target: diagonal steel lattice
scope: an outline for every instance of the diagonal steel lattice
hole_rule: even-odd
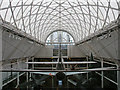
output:
[[[77,42],[81,40],[92,33],[93,33],[103,28],[107,25],[113,21],[117,19],[119,10],[119,0],[74,0],[0,0],[0,15],[2,19],[3,20],[13,25],[23,31],[29,34],[30,34],[36,38],[38,38],[40,41],[45,42],[47,36],[52,32],[56,30],[63,30],[68,32],[75,38],[75,42]]]

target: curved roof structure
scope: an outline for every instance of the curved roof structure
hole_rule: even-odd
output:
[[[6,21],[23,31],[30,34],[36,38],[38,38],[40,41],[45,42],[46,37],[52,32],[56,30],[64,30],[68,32],[75,38],[75,42],[77,42],[89,35],[103,28],[108,24],[117,19],[118,15],[118,2],[120,1],[116,0],[71,0],[0,0],[0,16],[2,17],[3,21]]]

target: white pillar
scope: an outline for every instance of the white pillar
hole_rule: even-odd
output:
[[[103,71],[101,71],[101,76],[102,74],[101,79],[101,87],[104,88],[103,77]],[[101,61],[101,68],[103,68],[103,58]]]
[[[2,69],[2,30],[3,32],[1,25],[0,27],[0,69]],[[0,90],[2,90],[2,72],[0,72]]]
[[[28,71],[26,74],[26,77],[27,81],[26,79],[27,83],[29,78],[28,75]],[[28,69],[28,64],[26,63],[26,69]],[[29,59],[29,58],[27,58],[26,61],[27,63]]]
[[[88,79],[88,71],[87,73],[87,81]],[[87,62],[89,58],[87,56]],[[87,64],[87,70],[88,68],[88,62]]]
[[[17,86],[19,86],[19,71],[17,74]]]
[[[32,81],[32,73],[30,71],[29,75],[30,73],[30,81]],[[34,57],[30,58],[32,59],[32,62],[34,62]],[[32,64],[32,69],[34,69],[34,64]]]
[[[29,77],[28,72],[26,72],[26,80],[28,83]],[[26,62],[28,62],[29,60],[29,58],[26,58]],[[28,69],[28,64],[26,63],[26,69]],[[27,90],[28,90],[28,86],[27,85]]]
[[[16,89],[19,85],[19,72],[17,72],[17,82]],[[20,69],[19,62],[17,59],[18,69]]]

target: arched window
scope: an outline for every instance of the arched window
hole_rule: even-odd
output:
[[[61,44],[74,45],[74,38],[72,37],[73,36],[68,33],[69,32],[61,31],[57,31],[52,33],[48,36],[48,37],[46,41],[46,45],[50,45],[53,44],[51,45],[56,44],[62,43]],[[61,37],[60,38],[60,36],[61,36]],[[60,40],[61,40],[61,41],[60,42]]]

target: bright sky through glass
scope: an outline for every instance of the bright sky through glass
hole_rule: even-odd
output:
[[[119,10],[118,8],[119,0],[0,0],[0,16],[4,22],[5,21],[8,22],[21,30],[29,34],[30,34],[41,41],[45,42],[46,37],[51,33],[56,30],[64,30],[68,32],[75,38],[75,42],[77,42],[89,35],[103,28],[107,25],[113,21],[117,19]]]

